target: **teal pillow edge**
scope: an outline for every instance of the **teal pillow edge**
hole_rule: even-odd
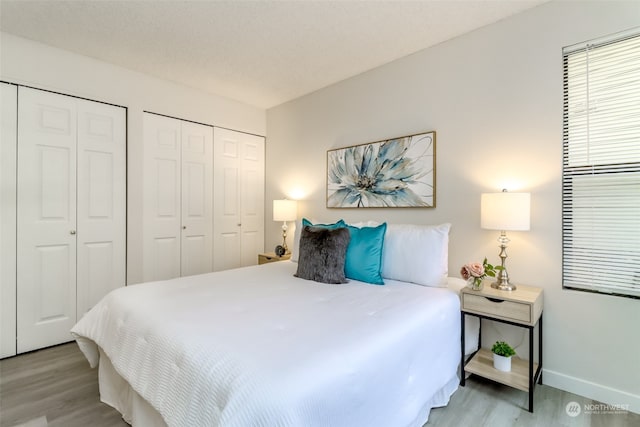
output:
[[[347,224],[341,219],[339,220],[335,223],[325,224],[314,224],[306,218],[302,218],[302,226],[311,226],[324,228],[331,229],[342,228],[347,226]]]
[[[384,285],[384,281],[381,273],[384,238],[388,224],[384,223],[375,227],[364,227],[360,228],[348,225],[346,225],[351,235],[351,240],[347,249],[345,264],[345,274],[348,278],[376,285]]]

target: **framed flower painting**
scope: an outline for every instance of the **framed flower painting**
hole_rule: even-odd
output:
[[[436,136],[435,131],[327,151],[327,208],[430,208],[435,207],[435,148]]]

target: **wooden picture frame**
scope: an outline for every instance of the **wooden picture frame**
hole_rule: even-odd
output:
[[[436,135],[435,131],[423,133],[331,150],[327,150],[327,169],[326,204],[327,208],[434,208],[436,204],[435,153]]]

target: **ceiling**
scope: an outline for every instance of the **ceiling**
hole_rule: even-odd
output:
[[[2,31],[57,47],[201,90],[264,108],[268,108],[298,97],[543,3],[549,0],[461,0],[383,1],[361,0],[222,1],[218,0],[182,1],[140,1],[86,0],[62,1],[0,0],[0,27]]]

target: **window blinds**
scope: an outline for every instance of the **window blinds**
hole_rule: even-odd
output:
[[[563,287],[636,297],[640,297],[640,31],[633,32],[563,49],[564,75],[563,160],[562,202],[563,226]]]

